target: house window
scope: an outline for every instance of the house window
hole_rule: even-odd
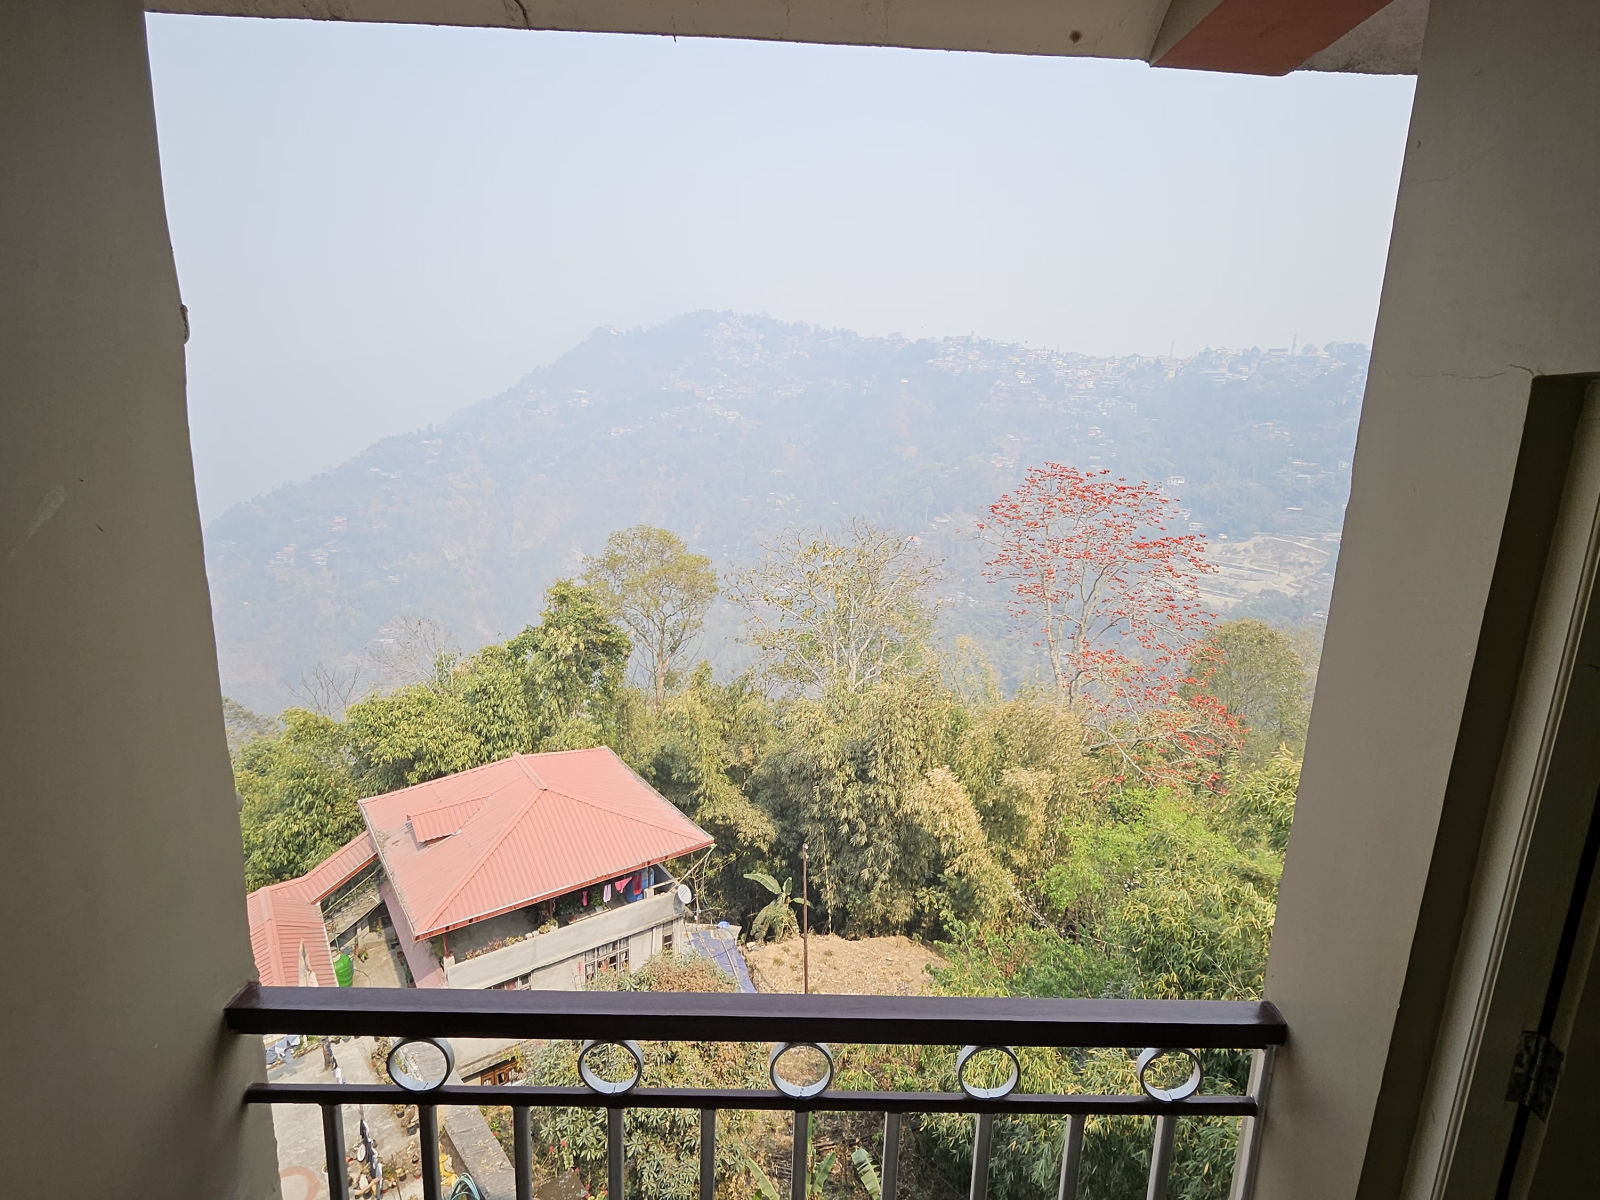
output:
[[[629,965],[628,941],[624,939],[603,944],[585,952],[584,967],[584,977],[586,982],[594,979],[600,970],[627,970]]]
[[[674,946],[674,937],[673,932],[669,930],[664,933],[662,937],[662,953],[672,953]]]

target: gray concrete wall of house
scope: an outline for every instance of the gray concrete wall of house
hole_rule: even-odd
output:
[[[469,959],[444,961],[447,984],[454,988],[485,988],[538,971],[535,986],[567,987],[567,982],[540,984],[539,979],[566,980],[570,973],[569,962],[579,959],[578,984],[582,981],[581,960],[584,952],[609,942],[628,940],[630,959],[635,969],[661,946],[659,927],[680,921],[685,906],[671,890],[598,914]]]
[[[200,1200],[277,1194],[269,1115],[241,1106],[243,1086],[264,1074],[260,1040],[225,1034],[222,1006],[251,975],[236,806],[227,756],[186,420],[183,316],[163,204],[142,6],[135,0],[8,0],[0,8],[0,724],[4,734],[6,830],[0,911],[49,961],[0,972],[6,1043],[0,1170],[6,1195],[149,1193]]]
[[[1536,574],[1548,507],[1513,505],[1513,481],[1527,434],[1530,454],[1557,453],[1531,405],[1533,377],[1600,370],[1600,63],[1600,8],[1585,0],[1432,0],[1354,466],[1353,486],[1267,980],[1267,993],[1287,1015],[1292,1041],[1281,1056],[1264,1140],[1258,1196],[1307,1200],[1400,1195],[1459,942],[1458,934],[1526,626],[1523,606],[1495,603],[1507,557],[1526,544]]]

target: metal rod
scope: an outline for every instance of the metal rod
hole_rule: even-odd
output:
[[[1142,1094],[1013,1094],[992,1100],[980,1100],[959,1092],[828,1091],[808,1098],[791,1097],[771,1089],[673,1088],[638,1087],[627,1093],[627,1107],[688,1110],[815,1111],[870,1113],[974,1113],[1037,1114],[1063,1118],[1074,1113],[1123,1116],[1190,1116],[1235,1117],[1256,1115],[1257,1102],[1249,1096],[1217,1094],[1196,1095],[1182,1101],[1162,1102]],[[428,1093],[436,1104],[470,1106],[498,1105],[548,1107],[601,1108],[608,1100],[585,1086],[547,1087],[447,1084]],[[380,1104],[413,1103],[415,1094],[392,1085],[348,1084],[341,1087],[320,1084],[256,1083],[245,1086],[246,1103],[285,1104],[321,1104],[333,1102]]]
[[[607,1112],[607,1200],[625,1200],[625,1160],[623,1108],[609,1108]]]
[[[1085,1123],[1085,1116],[1074,1114],[1067,1120],[1058,1193],[1058,1200],[1075,1200],[1081,1163]]]
[[[970,1191],[970,1200],[987,1200],[988,1171],[994,1114],[981,1113],[976,1118]]]
[[[1151,1161],[1148,1181],[1147,1200],[1166,1200],[1177,1118],[1166,1116],[1157,1116],[1155,1126]]]
[[[700,1110],[700,1136],[699,1157],[700,1161],[699,1194],[700,1200],[714,1200],[715,1195],[716,1139],[716,1124],[717,1110],[709,1108]]]
[[[514,1164],[516,1200],[533,1200],[532,1176],[531,1110],[525,1106],[515,1106],[513,1110]]]
[[[327,1173],[330,1200],[348,1200],[349,1190],[342,1108],[338,1103],[327,1103],[322,1106],[322,1115]]]
[[[441,1200],[441,1183],[438,1120],[437,1106],[431,1104],[419,1104],[419,1136],[421,1144],[422,1187],[424,1200]]]
[[[803,994],[809,994],[809,900],[808,877],[808,843],[802,842],[802,908],[803,918],[802,941],[803,963]]]
[[[996,1045],[1040,1047],[1142,1047],[1248,1049],[1284,1043],[1288,1030],[1281,1014],[1269,1002],[904,996],[844,996],[760,993],[567,992],[548,990],[260,987],[252,983],[225,1007],[230,1031],[259,1034],[289,1032],[407,1037],[499,1037],[600,1040],[756,1042],[793,1041],[881,1045]]]
[[[886,1113],[883,1155],[883,1167],[881,1177],[881,1200],[895,1200],[898,1186],[898,1170],[901,1114],[896,1112]]]
[[[1247,1116],[1241,1120],[1234,1172],[1230,1189],[1230,1200],[1253,1200],[1261,1137],[1276,1052],[1274,1046],[1253,1051],[1247,1094],[1257,1102],[1256,1116]]]
[[[808,1148],[810,1129],[810,1114],[796,1111],[794,1115],[793,1132],[793,1146],[791,1170],[791,1200],[807,1200]]]

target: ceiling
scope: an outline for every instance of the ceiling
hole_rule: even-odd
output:
[[[1299,69],[1375,73],[1413,73],[1417,67],[1428,0],[1188,0],[457,0],[146,0],[151,12],[655,34],[691,37],[718,37],[1145,60],[1156,66],[1273,75]]]

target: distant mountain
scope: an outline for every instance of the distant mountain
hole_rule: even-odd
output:
[[[611,530],[642,522],[670,527],[725,569],[753,559],[758,541],[788,524],[827,524],[854,512],[904,530],[947,561],[946,625],[1004,643],[1003,598],[979,577],[981,553],[961,531],[1029,465],[1052,459],[1165,483],[1230,564],[1213,597],[1295,620],[1319,616],[1349,486],[1349,465],[1367,364],[1366,347],[1344,344],[1302,350],[1208,351],[1189,358],[1094,358],[972,338],[872,338],[738,314],[693,313],[644,330],[599,330],[553,364],[428,430],[382,440],[340,467],[227,510],[205,532],[224,691],[254,708],[273,712],[290,700],[289,687],[317,662],[356,661],[400,619],[425,615],[440,621],[465,649],[515,632],[537,615],[547,583],[575,571]],[[705,651],[725,664],[735,662],[732,615],[716,613]],[[998,651],[1013,676],[1024,670],[1017,651]]]

